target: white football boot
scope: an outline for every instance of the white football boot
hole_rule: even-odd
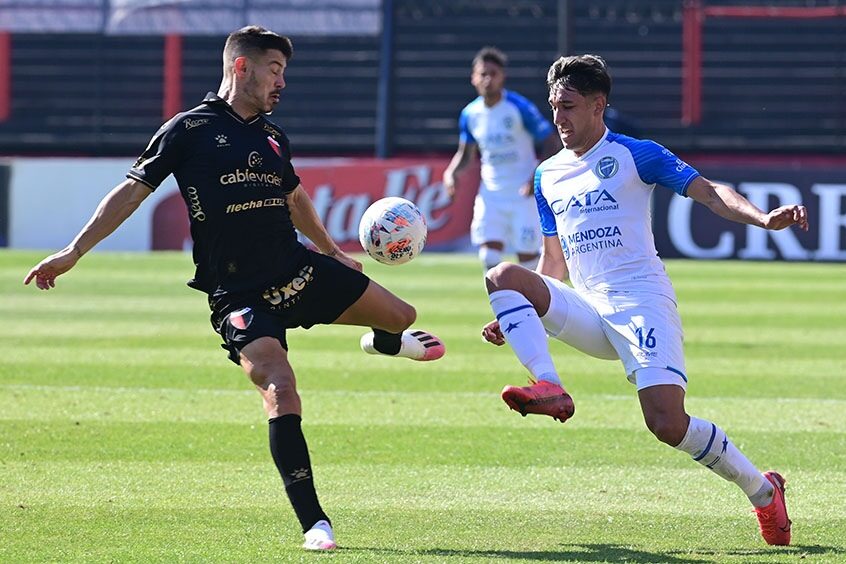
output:
[[[305,541],[302,547],[307,550],[322,551],[334,550],[337,547],[331,525],[325,520],[320,520],[313,525],[305,534]]]
[[[363,351],[369,354],[403,357],[419,361],[429,361],[438,359],[444,356],[445,352],[445,347],[442,341],[435,336],[425,331],[420,330],[408,329],[402,333],[400,351],[395,355],[387,355],[376,350],[373,344],[374,338],[374,333],[370,332],[362,336],[360,341],[360,345]]]

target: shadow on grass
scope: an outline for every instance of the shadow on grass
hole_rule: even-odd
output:
[[[407,556],[418,556],[476,558],[486,561],[494,561],[500,559],[533,561],[635,563],[698,564],[713,563],[740,558],[747,564],[772,562],[772,556],[790,556],[794,558],[802,558],[813,555],[846,555],[846,550],[835,547],[815,545],[796,545],[789,547],[774,547],[755,549],[695,549],[685,550],[647,551],[614,544],[563,544],[560,550],[529,551],[440,549],[415,550],[359,547],[341,547],[339,551],[382,554],[396,557]]]

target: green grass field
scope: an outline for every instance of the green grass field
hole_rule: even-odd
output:
[[[577,406],[577,416],[566,424],[510,412],[497,395],[503,385],[525,383],[526,373],[508,349],[482,343],[479,328],[491,317],[475,257],[427,254],[407,266],[390,268],[366,261],[367,273],[418,307],[418,323],[446,340],[449,354],[435,364],[366,356],[357,349],[361,329],[328,326],[290,332],[289,341],[304,405],[304,422],[322,503],[334,522],[341,549],[330,555],[303,553],[301,534],[268,451],[266,422],[259,397],[237,367],[228,362],[209,326],[205,297],[183,285],[192,272],[188,254],[92,254],[47,293],[21,285],[21,279],[42,253],[0,252],[0,562],[309,562],[330,558],[335,562],[798,562],[846,562],[846,265],[721,262],[668,262],[685,322],[690,413],[716,421],[755,463],[786,475],[794,545],[787,548],[766,547],[742,492],[653,438],[643,425],[634,392],[618,363],[591,359],[552,341],[553,354]]]

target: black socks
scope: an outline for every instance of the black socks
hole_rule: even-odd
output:
[[[295,413],[269,419],[269,433],[271,454],[281,476],[287,494],[304,532],[311,528],[316,522],[323,519],[330,521],[319,504],[313,481],[310,460],[305,439],[301,429],[301,417]]]
[[[390,355],[397,355],[401,348],[401,339],[402,333],[391,333],[378,329],[373,328],[374,337],[373,342],[373,346],[375,350],[383,354]]]

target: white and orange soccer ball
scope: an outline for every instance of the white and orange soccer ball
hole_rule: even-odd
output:
[[[405,263],[416,257],[424,248],[427,236],[427,227],[425,218],[413,202],[399,197],[387,197],[376,201],[367,208],[362,217],[359,226],[359,239],[363,248],[371,258],[383,264],[396,265]]]

